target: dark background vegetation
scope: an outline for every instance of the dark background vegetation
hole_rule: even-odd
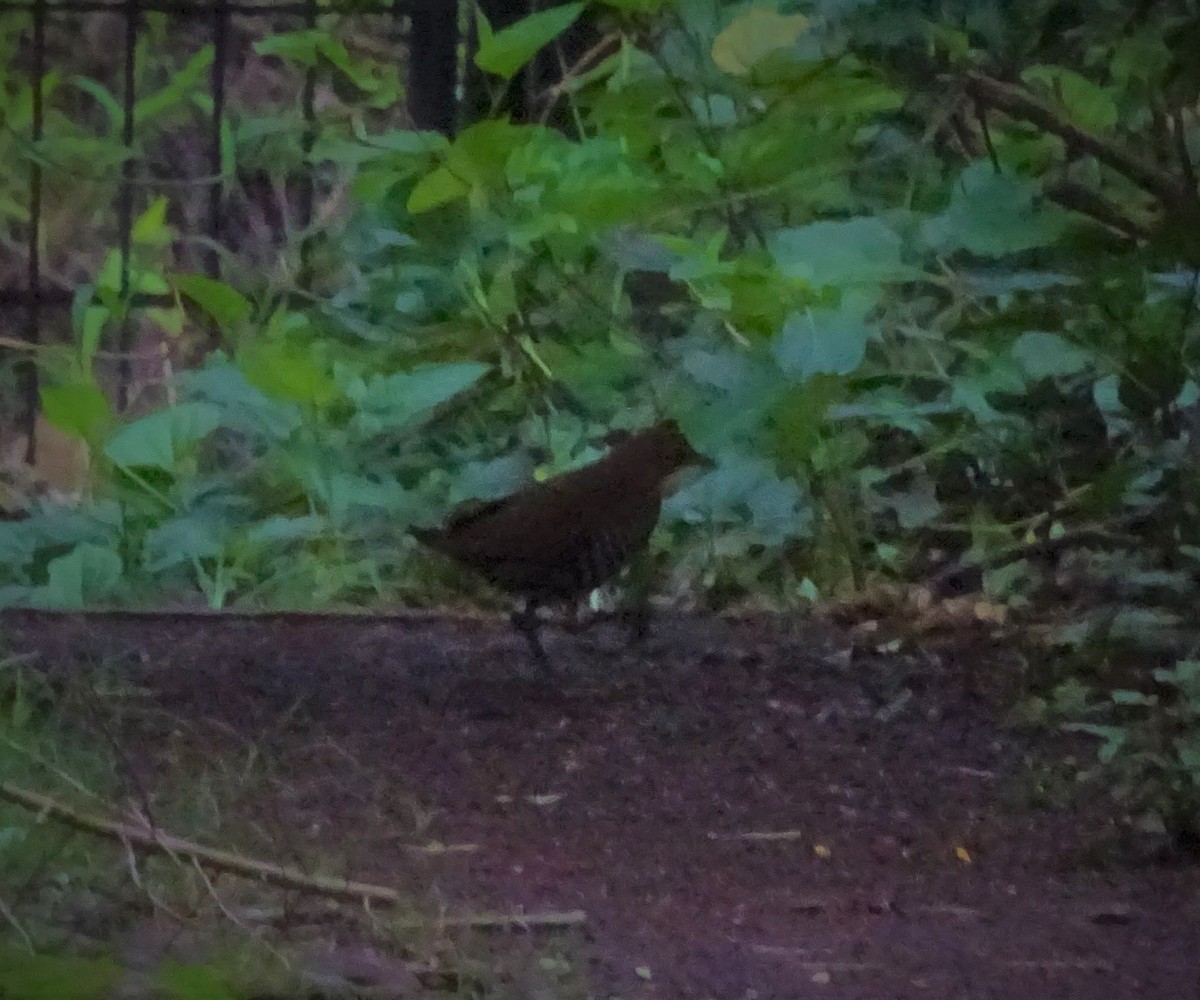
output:
[[[552,8],[521,20],[513,4],[458,11],[457,102],[417,130],[404,104],[406,51],[395,15],[318,13],[304,26],[276,17],[235,17],[219,54],[206,26],[149,11],[138,22],[133,125],[124,109],[121,16],[56,12],[47,29],[39,99],[29,12],[0,9],[0,287],[20,288],[30,272],[31,174],[37,174],[39,282],[70,297],[67,309],[42,309],[38,344],[27,344],[19,308],[4,312],[3,458],[8,522],[0,525],[0,603],[10,607],[396,608],[496,598],[417,548],[406,529],[439,523],[450,508],[592,460],[607,434],[672,414],[716,466],[670,500],[652,547],[665,599],[704,609],[825,610],[998,635],[1028,659],[1016,714],[1024,723],[1086,732],[1101,747],[1095,772],[1131,823],[1194,846],[1200,827],[1200,678],[1195,610],[1200,573],[1200,401],[1197,276],[1200,271],[1200,10],[1195,2],[818,0],[761,6],[702,0],[607,0]],[[216,133],[210,70],[218,54],[228,64]]]

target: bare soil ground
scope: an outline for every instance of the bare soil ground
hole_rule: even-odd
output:
[[[633,656],[610,628],[584,636],[553,635],[547,646],[560,671],[551,685],[528,680],[526,651],[503,623],[469,619],[187,619],[54,617],[25,613],[0,621],[6,647],[51,668],[101,661],[141,683],[157,710],[123,732],[128,757],[150,782],[163,761],[233,754],[250,744],[271,762],[277,795],[252,803],[258,821],[308,849],[334,852],[349,876],[405,887],[451,912],[584,909],[588,918],[582,941],[593,996],[696,998],[882,998],[1132,998],[1174,1000],[1200,996],[1200,870],[1117,859],[1098,865],[1091,847],[1112,829],[1103,804],[1039,809],[1031,805],[1029,760],[1038,751],[1001,725],[1002,701],[991,693],[1016,683],[998,651],[849,660],[839,639],[803,623],[675,617],[657,624],[648,650]],[[410,845],[434,840],[475,849],[418,855]]]

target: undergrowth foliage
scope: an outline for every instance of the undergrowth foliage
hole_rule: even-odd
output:
[[[1197,509],[1197,146],[1196,4],[953,3],[823,2],[744,6],[705,0],[607,0],[601,55],[569,70],[554,95],[568,112],[566,130],[485,117],[449,138],[392,127],[353,104],[324,118],[309,158],[346,200],[313,229],[317,282],[311,294],[280,297],[280,283],[230,268],[223,283],[175,269],[169,199],[149,200],[134,232],[132,290],[174,297],[150,318],[171,338],[203,323],[218,328],[224,348],[171,380],[160,406],[134,417],[117,415],[95,377],[95,358],[129,309],[110,255],[78,298],[73,345],[46,358],[45,418],[88,445],[93,471],[83,504],[39,507],[27,521],[0,526],[1,602],[39,606],[159,601],[199,591],[211,606],[436,601],[449,590],[404,535],[408,525],[436,523],[455,502],[502,495],[524,480],[594,458],[602,428],[640,426],[669,411],[717,466],[669,502],[659,550],[670,548],[674,593],[781,607],[848,594],[883,579],[925,583],[938,594],[976,588],[1038,624],[1049,683],[1073,669],[1091,686],[1151,687],[1179,674],[1194,653],[1200,514]],[[501,86],[583,9],[573,4],[482,36],[475,63]],[[329,36],[305,32],[260,45],[277,61],[354,79],[366,106],[382,85]],[[1151,690],[1124,704],[1110,755],[1142,770],[1200,775],[1194,753],[1125,755],[1164,704]],[[16,141],[29,95],[6,79],[6,155],[15,164],[39,155]],[[195,105],[201,83],[187,62],[159,102]],[[229,137],[230,170],[261,138],[248,123]]]

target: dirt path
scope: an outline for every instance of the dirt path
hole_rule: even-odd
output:
[[[127,668],[147,684],[154,702],[174,715],[207,723],[207,729],[142,734],[178,753],[221,754],[225,741],[252,740],[278,763],[274,821],[334,850],[357,877],[403,882],[455,908],[585,909],[592,981],[600,996],[750,998],[1132,998],[1174,1000],[1200,996],[1200,871],[1184,867],[1086,867],[1080,859],[1087,842],[1105,829],[1102,813],[1033,812],[1021,791],[1025,752],[958,669],[926,657],[848,664],[834,642],[800,626],[677,620],[661,623],[645,658],[622,655],[616,635],[555,639],[549,647],[563,674],[551,689],[514,679],[525,654],[504,628],[485,622],[106,622],[24,616],[3,619],[10,650],[37,652],[44,664],[75,662],[83,652]],[[403,845],[430,839],[477,849],[415,859]]]

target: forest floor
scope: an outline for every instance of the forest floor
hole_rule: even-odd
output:
[[[131,800],[179,791],[198,766],[258,767],[264,777],[222,804],[219,844],[285,863],[316,856],[327,870],[411,892],[416,911],[442,914],[585,911],[586,923],[566,931],[471,932],[460,953],[480,963],[478,947],[511,954],[502,982],[475,970],[446,985],[464,996],[866,1000],[917,998],[1178,998],[1200,996],[1200,867],[1130,858],[1111,848],[1114,819],[1104,801],[1068,801],[1038,759],[1058,760],[1071,746],[1004,726],[1005,702],[1020,685],[1019,660],[981,647],[908,655],[850,656],[844,639],[808,623],[675,617],[657,623],[648,650],[634,656],[609,625],[582,636],[553,633],[547,645],[559,671],[551,685],[531,681],[525,648],[503,623],[465,618],[382,619],[58,617],[27,613],[0,618],[6,650],[53,673],[91,665],[136,686],[140,711],[125,711],[106,734],[128,772],[116,776]],[[377,947],[355,949],[353,932],[328,928],[327,968],[373,997],[422,995],[429,979],[406,979]],[[213,835],[172,827],[172,832],[213,843]]]

